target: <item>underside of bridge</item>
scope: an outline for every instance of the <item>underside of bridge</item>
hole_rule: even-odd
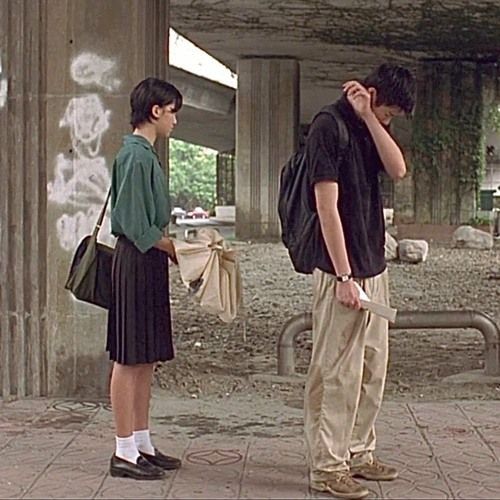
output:
[[[329,98],[337,93],[343,80],[364,76],[379,61],[392,60],[415,67],[420,59],[496,60],[500,54],[500,3],[495,0],[472,1],[466,0],[285,0],[281,1],[215,0],[171,0],[171,24],[175,29],[237,72],[239,59],[252,57],[269,58],[281,57],[296,58],[301,64],[301,119],[305,121]]]
[[[395,133],[403,146],[411,167],[410,176],[397,186],[394,200],[397,218],[402,221],[456,224],[467,221],[475,216],[477,192],[484,163],[484,132],[486,111],[498,97],[498,61],[500,54],[500,2],[487,0],[472,2],[465,0],[301,0],[271,1],[171,0],[171,24],[176,30],[238,73],[239,83],[236,102],[236,173],[237,233],[243,237],[274,237],[280,232],[274,203],[280,167],[295,148],[300,125],[308,123],[320,107],[338,97],[342,82],[352,78],[363,78],[374,66],[387,61],[403,64],[413,69],[418,76],[419,96],[415,119],[395,125]]]

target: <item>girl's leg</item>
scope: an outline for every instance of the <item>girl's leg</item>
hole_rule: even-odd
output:
[[[111,403],[115,422],[116,432],[116,456],[135,464],[139,455],[133,436],[134,424],[134,397],[136,389],[139,370],[138,365],[124,365],[115,362],[113,368],[111,379],[110,389]]]
[[[151,394],[152,377],[154,369],[154,364],[141,365],[141,369],[138,373],[135,393],[134,396],[134,438],[139,451],[153,456],[155,452],[151,441],[149,427],[149,413]]]
[[[138,376],[141,365],[124,365],[115,362],[113,368],[111,379],[110,389],[111,403],[115,421],[116,433],[118,437],[126,437],[132,434],[134,427],[134,410],[135,404],[134,400],[136,391]]]
[[[134,437],[139,451],[144,454],[149,461],[160,468],[167,470],[178,469],[181,465],[181,461],[173,456],[166,455],[155,449],[151,441],[149,427],[149,414],[151,394],[151,388],[154,369],[154,364],[142,365],[143,368],[138,372],[134,404]]]
[[[134,409],[133,418],[133,431],[139,431],[149,429],[149,413],[151,394],[151,389],[154,367],[154,363],[149,364],[136,365],[140,368],[137,373],[135,392],[133,396],[133,405]]]
[[[140,480],[163,479],[164,471],[149,462],[140,455],[134,436],[135,408],[135,397],[139,383],[144,377],[144,365],[125,365],[114,363],[110,386],[111,400],[116,428],[116,451],[110,461],[110,474],[114,477],[128,477]]]

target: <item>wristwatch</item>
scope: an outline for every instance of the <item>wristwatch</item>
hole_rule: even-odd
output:
[[[352,279],[352,274],[350,273],[348,274],[341,274],[336,276],[336,280],[337,282],[342,283],[346,282]]]

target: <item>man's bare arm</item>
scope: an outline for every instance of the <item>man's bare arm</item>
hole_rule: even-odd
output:
[[[380,157],[386,171],[393,180],[401,180],[406,174],[406,163],[400,148],[391,136],[377,119],[375,115],[372,112],[363,118],[371,134]]]
[[[372,109],[372,97],[366,88],[357,81],[349,81],[344,84],[343,88],[346,93],[348,100],[357,114],[366,124],[371,134],[384,167],[389,176],[394,180],[401,180],[406,174],[406,163],[402,151],[394,140],[377,118]]]
[[[346,249],[344,233],[337,205],[338,201],[338,183],[331,181],[318,182],[314,187],[317,210],[324,240],[331,260],[334,266],[337,275],[351,274],[351,270]],[[353,281],[351,280],[342,283],[337,283],[336,298],[344,305],[356,309],[360,309],[359,293],[355,286]]]

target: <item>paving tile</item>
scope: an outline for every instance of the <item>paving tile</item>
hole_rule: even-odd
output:
[[[169,481],[137,481],[130,479],[116,478],[112,478],[108,476],[104,484],[99,491],[95,498],[118,499],[162,499],[166,498],[169,485]]]
[[[22,472],[18,466],[2,466],[0,469],[0,499],[6,499],[21,498],[28,488],[31,482],[29,478],[24,478]]]
[[[35,413],[29,409],[15,407],[13,403],[1,405],[0,408],[0,433],[5,433],[6,437],[22,434],[28,431],[36,420],[43,414],[44,409],[39,413]],[[0,450],[6,443],[6,441],[0,440]]]
[[[471,403],[461,404],[460,407],[463,412],[484,444],[491,452],[494,457],[498,461],[500,457],[500,420],[498,416],[500,412],[500,402],[492,402],[482,403]]]
[[[6,442],[11,437],[26,432],[26,426],[24,423],[24,416],[17,414],[15,419],[14,417],[11,421],[6,421],[5,418],[0,417],[0,449]]]
[[[397,467],[400,475],[398,479],[393,482],[380,482],[383,498],[451,498],[451,492],[438,466],[433,449],[429,445],[425,437],[423,429],[427,429],[434,424],[434,415],[425,407],[415,416],[413,410],[410,406],[405,406],[404,410],[400,406],[400,413],[391,415],[397,421],[404,417],[404,426],[394,427],[391,433],[379,440],[377,455],[389,463]]]
[[[492,426],[498,428],[500,425],[498,417],[500,413],[500,401],[492,401],[490,402],[475,402],[461,403],[458,405],[474,425],[481,427],[488,426]]]
[[[287,441],[280,439],[269,439],[263,440],[255,439],[250,442],[247,459],[247,466],[254,465],[261,465],[267,467],[271,467],[276,466],[285,468],[296,467],[305,468],[307,459],[304,442],[298,440],[294,441]]]
[[[173,484],[168,493],[168,498],[182,499],[197,498],[239,498],[241,486],[241,481],[247,453],[248,443],[243,439],[234,439],[224,440],[220,438],[207,437],[192,440],[190,447],[184,453],[182,469],[178,470]]]
[[[472,499],[488,499],[488,500],[500,498],[500,485],[492,487],[487,487],[478,484],[474,485],[465,485],[458,487],[455,491],[454,498],[459,499],[463,499],[467,500]]]
[[[76,434],[72,433],[64,433],[42,433],[24,434],[10,441],[2,451],[2,462],[12,465],[21,465],[25,467],[41,464],[46,464],[53,459],[75,438]]]
[[[239,498],[240,491],[241,471],[242,470],[227,466],[196,466],[187,464],[178,472],[173,485],[168,494],[167,498],[176,499],[203,499],[207,498],[220,499],[230,499]]]
[[[429,443],[436,458],[436,465],[444,476],[455,498],[480,498],[491,494],[495,487],[482,485],[482,481],[489,481],[489,476],[481,471],[499,464],[497,458],[488,445],[473,426],[471,419],[459,404],[450,404],[447,409],[442,405],[436,405],[435,415],[430,414],[428,407],[424,408],[417,405],[413,407],[417,421],[425,421],[428,425],[422,431]],[[478,416],[473,414],[472,406],[469,410],[474,418]]]
[[[241,498],[309,498],[308,475],[306,453],[303,439],[269,439],[263,440],[255,439],[250,442],[244,473],[242,480]]]
[[[182,458],[184,466],[178,471],[170,472],[165,480],[149,482],[110,478],[108,474],[109,459],[114,450],[114,431],[111,411],[100,403],[44,400],[0,403],[0,447],[3,459],[0,463],[0,498],[204,498],[332,498],[325,494],[309,492],[306,453],[301,428],[294,437],[279,438],[263,435],[239,437],[222,434],[190,438],[190,433],[177,430],[175,435],[169,435],[169,425],[153,425],[153,442],[164,452]],[[396,481],[380,483],[364,482],[371,490],[370,498],[458,498],[463,499],[500,498],[500,402],[454,402],[448,403],[386,403],[382,409],[377,427],[377,457],[398,467],[401,476]]]
[[[45,499],[93,498],[100,486],[106,472],[101,468],[97,471],[89,471],[89,468],[72,464],[59,464],[50,466],[36,482],[28,492],[24,498],[35,499]]]
[[[21,399],[7,402],[0,400],[0,413],[4,414],[7,413],[12,414],[15,412],[23,412],[32,414],[36,416],[44,412],[47,408],[51,406],[54,400],[42,398],[34,398],[32,399]]]
[[[31,487],[46,468],[68,444],[75,436],[67,433],[53,434],[44,434],[40,433],[30,435],[24,434],[10,441],[2,450],[2,460],[0,463],[0,478],[8,478],[8,489],[14,488],[18,491],[24,492],[29,491]],[[11,498],[19,498],[21,493],[11,495]]]
[[[248,499],[262,498],[271,499],[288,499],[311,498],[308,484],[307,477],[297,477],[290,472],[288,476],[284,475],[272,476],[264,473],[256,472],[255,475],[246,475],[239,498]]]
[[[402,479],[394,481],[390,486],[383,486],[383,492],[384,498],[391,499],[413,499],[417,500],[424,499],[448,499],[455,498],[449,490],[448,488],[444,487],[442,481],[432,482],[427,482],[420,484],[416,484],[412,481],[406,481]]]

